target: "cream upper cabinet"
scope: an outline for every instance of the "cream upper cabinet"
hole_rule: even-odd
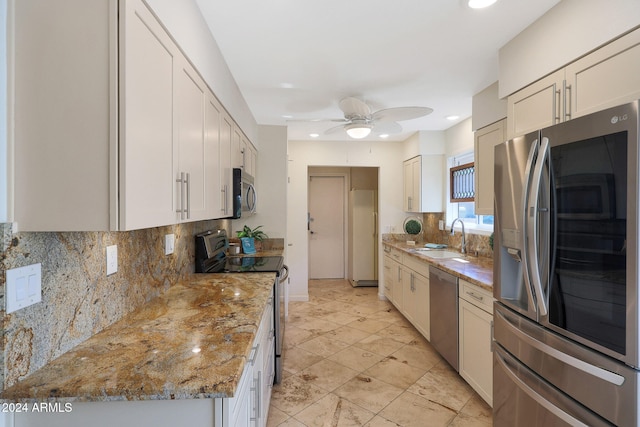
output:
[[[232,183],[233,175],[232,171],[233,167],[233,144],[234,122],[227,112],[223,110],[220,122],[220,148],[219,152],[220,158],[220,167],[221,199],[221,217],[231,216],[233,213],[233,194]]]
[[[403,209],[407,212],[441,212],[443,209],[443,156],[439,155],[420,155],[403,162],[404,179],[403,186]]]
[[[517,136],[594,112],[640,98],[640,75],[638,71],[640,62],[640,29],[636,29],[570,64],[508,97],[507,130],[507,139]]]
[[[223,108],[211,92],[207,92],[206,95],[204,111],[205,165],[205,208],[208,218],[219,218],[225,216],[223,212],[225,202],[222,169],[223,163],[221,141],[221,132],[223,112]]]
[[[502,120],[477,130],[474,135],[475,173],[475,212],[479,215],[494,215],[494,147],[506,140],[506,133],[505,131],[506,119]]]
[[[121,2],[120,25],[120,137],[119,144],[120,196],[119,205],[120,217],[119,230],[129,230],[175,223],[176,209],[174,202],[175,179],[173,166],[177,148],[175,144],[176,134],[174,86],[176,75],[180,73],[179,50],[146,6],[140,1]]]
[[[561,122],[563,113],[562,108],[562,98],[564,78],[564,70],[560,70],[538,81],[507,98],[507,138],[524,134]]]
[[[571,87],[569,108],[573,119],[577,117],[635,100],[640,98],[640,28],[608,44],[588,55],[574,62],[566,67],[566,74],[567,84]]]

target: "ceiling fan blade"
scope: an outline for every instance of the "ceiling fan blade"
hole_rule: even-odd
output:
[[[402,126],[396,122],[390,121],[383,122],[379,122],[375,123],[372,132],[379,134],[396,134],[402,132]]]
[[[341,100],[339,104],[340,109],[347,115],[354,115],[364,117],[370,115],[371,113],[370,107],[364,102],[356,98],[352,97],[348,97]]]
[[[342,131],[344,131],[344,125],[340,125],[328,129],[323,133],[326,134],[331,134],[336,133]]]
[[[425,116],[433,112],[433,109],[426,107],[397,107],[395,108],[382,109],[373,113],[372,118],[375,121],[400,121],[413,119]]]

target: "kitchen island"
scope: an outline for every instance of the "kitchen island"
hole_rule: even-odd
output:
[[[101,409],[108,408],[106,401],[145,401],[209,400],[208,406],[213,408],[212,398],[233,398],[238,390],[245,367],[255,351],[254,343],[266,309],[272,302],[275,273],[255,273],[251,274],[195,274],[174,285],[166,292],[2,392],[0,398],[4,402],[32,404],[38,402],[69,402],[74,406],[79,402],[102,402]],[[48,414],[54,419],[60,414]]]

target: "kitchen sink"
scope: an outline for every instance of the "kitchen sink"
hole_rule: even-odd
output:
[[[423,248],[414,249],[416,252],[431,258],[439,259],[452,258],[457,258],[462,257],[460,253],[447,250],[439,249]]]

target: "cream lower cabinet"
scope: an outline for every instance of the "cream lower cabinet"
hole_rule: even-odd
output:
[[[507,139],[517,136],[594,112],[640,98],[640,74],[637,69],[640,62],[640,29],[636,29],[583,57],[511,95],[507,99]]]
[[[426,339],[430,340],[429,295],[429,271],[428,263],[420,261],[409,256],[394,248],[385,247],[384,268],[384,275],[383,279],[385,295],[394,305],[416,328]]]
[[[492,406],[493,386],[492,328],[493,324],[493,298],[491,293],[461,279],[459,285],[459,373],[488,404]]]
[[[402,287],[402,270],[401,266],[402,260],[402,254],[399,250],[385,246],[384,249],[384,256],[383,265],[384,269],[383,276],[384,295],[388,299],[402,312],[402,296],[403,292]]]

